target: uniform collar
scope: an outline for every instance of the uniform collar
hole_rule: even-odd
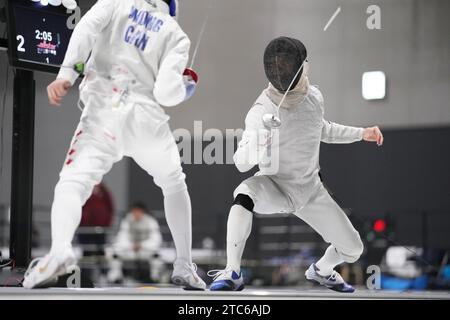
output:
[[[310,92],[309,87],[309,80],[308,82],[306,92],[304,87],[302,88],[298,86],[292,90],[287,94],[285,99],[281,108],[288,109],[295,106],[304,101]],[[285,93],[277,90],[270,82],[265,92],[268,98],[276,105],[280,103]]]

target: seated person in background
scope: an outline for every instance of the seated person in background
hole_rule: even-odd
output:
[[[93,227],[98,227],[107,228],[111,227],[114,215],[114,204],[112,196],[105,184],[101,183],[94,187],[92,195],[90,197],[82,208],[82,214],[79,231],[77,235],[78,241],[82,247],[84,256],[104,256],[104,248],[106,241],[106,231],[93,230]]]
[[[111,226],[114,214],[114,205],[112,197],[110,192],[106,186],[102,182],[94,187],[92,194],[86,202],[82,208],[82,215],[80,225],[82,227],[109,227]]]
[[[156,219],[149,215],[146,206],[140,203],[137,203],[131,206],[130,211],[121,222],[119,231],[116,239],[113,245],[113,256],[110,262],[110,271],[107,278],[111,282],[117,282],[123,280],[122,266],[123,262],[133,261],[138,270],[142,271],[142,265],[145,265],[144,271],[148,272],[149,263],[153,274],[148,274],[143,277],[141,275],[139,280],[147,280],[155,277],[160,262],[158,260],[158,252],[162,243],[162,237],[158,223]]]

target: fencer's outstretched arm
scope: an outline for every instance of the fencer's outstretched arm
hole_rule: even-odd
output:
[[[166,50],[163,56],[162,61],[156,80],[154,87],[154,95],[158,103],[166,107],[176,106],[185,100],[187,93],[185,84],[183,78],[183,73],[186,67],[189,57],[190,41],[186,34],[182,31],[177,22],[174,19],[167,28],[172,28],[171,32],[167,32]]]
[[[65,57],[62,68],[60,70],[57,78],[67,80],[73,85],[80,74],[74,70],[75,64],[86,62],[94,46],[96,40],[98,36],[110,22],[113,16],[116,5],[113,3],[118,0],[99,0],[83,17],[76,26],[72,34]]]
[[[267,149],[270,145],[271,139],[271,131],[264,127],[262,119],[265,112],[263,107],[260,105],[255,105],[249,112],[245,121],[245,131],[243,132],[243,136],[233,157],[235,165],[240,172],[246,172],[252,169],[254,166],[259,164]]]
[[[342,125],[328,121],[324,119],[323,122],[323,127],[322,132],[321,141],[327,143],[340,144],[351,143],[363,140],[363,133],[364,129],[355,127],[347,126]]]

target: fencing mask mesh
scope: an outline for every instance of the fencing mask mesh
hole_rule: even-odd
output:
[[[307,51],[303,43],[297,39],[286,37],[280,37],[271,41],[266,48],[264,55],[264,64],[266,76],[271,84],[278,90],[282,92],[286,92],[299,69],[307,57]],[[303,69],[296,78],[291,88],[295,88],[298,83],[303,72]]]

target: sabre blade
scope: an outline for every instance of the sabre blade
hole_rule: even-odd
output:
[[[210,2],[210,4],[208,8],[207,14],[203,22],[195,48],[193,53],[191,63],[189,67],[189,69],[193,69],[194,63],[195,63],[199,48],[205,32],[207,24],[208,24],[211,11],[213,7],[215,0],[209,0]]]

